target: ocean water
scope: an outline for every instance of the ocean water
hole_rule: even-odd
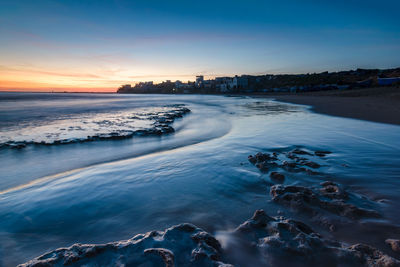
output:
[[[276,102],[266,98],[210,96],[198,95],[125,95],[0,93],[0,143],[5,144],[0,149],[0,265],[12,266],[57,248],[79,243],[101,243],[131,238],[135,234],[161,229],[184,222],[190,222],[212,233],[233,229],[261,208],[271,215],[283,214],[309,223],[327,237],[351,244],[362,242],[372,245],[391,255],[394,255],[383,241],[388,238],[400,238],[400,130],[399,126],[321,115],[310,112],[308,107]],[[271,201],[269,190],[274,183],[267,173],[262,173],[248,161],[247,156],[258,152],[287,151],[296,148],[311,150],[328,150],[333,153],[315,160],[321,165],[319,176],[297,173],[287,174],[284,184],[313,185],[329,180],[339,183],[361,199],[370,201],[372,207],[383,216],[377,219],[364,219],[344,225],[332,233],[307,218]],[[174,131],[153,133],[161,125],[173,127]],[[190,110],[166,124],[166,119],[181,112],[184,107]],[[87,138],[100,135],[105,138]]]

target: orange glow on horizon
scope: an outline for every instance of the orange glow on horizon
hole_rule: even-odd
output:
[[[66,91],[71,92],[115,92],[117,87],[112,86],[108,87],[94,84],[92,86],[84,84],[83,85],[79,84],[54,84],[37,82],[21,81],[22,82],[16,81],[8,81],[0,80],[0,91],[18,91],[49,92],[62,92]]]
[[[178,80],[185,82],[189,80],[194,80],[196,74],[184,75],[163,75],[152,75],[148,70],[145,74],[136,76],[130,75],[130,71],[117,72],[95,71],[88,72],[78,71],[37,69],[27,68],[12,68],[0,66],[0,91],[20,91],[53,92],[116,92],[119,86],[126,84],[130,84],[134,85],[139,82],[144,81],[153,81],[157,83],[167,80],[173,81]]]

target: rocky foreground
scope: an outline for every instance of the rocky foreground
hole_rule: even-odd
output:
[[[214,236],[191,224],[181,224],[162,231],[154,231],[138,235],[128,240],[98,245],[76,244],[68,248],[57,249],[21,265],[21,267],[34,266],[166,266],[233,266],[239,255],[234,256],[227,251],[236,249],[231,247],[223,248],[220,243]],[[390,266],[400,266],[400,261],[393,258],[370,246],[363,244],[348,245],[335,241],[325,239],[318,233],[302,222],[281,217],[270,217],[262,210],[257,210],[252,217],[229,234],[234,244],[239,244],[239,250],[251,251],[252,261],[258,265],[273,266]]]
[[[163,231],[155,231],[137,235],[129,240],[97,245],[87,244],[76,244],[68,248],[61,248],[45,254],[20,266],[165,266],[169,267],[174,266],[380,266],[385,267],[400,266],[400,261],[366,244],[348,244],[326,238],[303,222],[280,216],[274,217],[261,210],[257,210],[252,217],[231,231],[215,236],[191,224],[182,224],[171,227]],[[343,224],[355,222],[363,218],[378,218],[382,215],[374,209],[374,202],[346,190],[341,185],[331,181],[326,181],[313,186],[284,184],[287,175],[299,173],[314,176],[323,174],[319,169],[323,168],[325,157],[332,152],[326,151],[312,151],[296,148],[288,151],[267,153],[258,153],[249,157],[249,161],[264,173],[269,173],[270,179],[276,183],[270,187],[271,200],[294,211],[308,216],[314,222],[330,231],[334,231]],[[387,239],[386,244],[391,247],[394,253],[400,256],[400,240]]]

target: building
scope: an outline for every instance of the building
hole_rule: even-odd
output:
[[[249,85],[249,81],[248,77],[244,75],[240,76],[235,75],[237,76],[233,77],[216,77],[215,80],[215,85],[216,89],[223,93],[235,91],[235,89],[248,89]]]
[[[140,88],[141,87],[153,86],[153,81],[149,81],[145,82],[141,82],[138,84]]]
[[[178,80],[176,81],[175,82],[175,88],[180,89],[185,88],[183,89],[191,88],[192,86],[189,81],[188,83],[183,83],[182,81]]]
[[[175,88],[183,88],[184,87],[182,82],[180,80],[176,80],[178,81],[175,81]]]
[[[249,84],[248,77],[244,75],[240,76],[239,78],[239,76],[235,76],[233,79],[233,84],[235,87],[236,88],[247,89]]]
[[[204,88],[208,88],[208,89],[216,87],[215,86],[215,80],[204,80],[203,83]]]
[[[202,75],[198,75],[200,76],[196,76],[196,79],[195,86],[199,88],[200,87],[202,87],[204,80],[204,76]]]
[[[216,88],[219,92],[224,93],[229,92],[231,88],[230,86],[234,85],[231,77],[216,77],[215,80],[215,84]]]

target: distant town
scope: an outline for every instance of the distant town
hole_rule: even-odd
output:
[[[270,74],[254,76],[255,75],[245,75],[230,77],[217,77],[214,79],[204,79],[203,75],[196,76],[195,81],[190,81],[184,82],[179,80],[175,81],[167,80],[160,83],[154,83],[153,81],[141,82],[134,85],[128,84],[123,85],[118,88],[117,93],[128,93],[141,94],[145,93],[180,94],[238,94],[288,92],[294,93],[314,91],[331,90],[343,90],[357,88],[364,88],[378,86],[400,86],[400,68],[395,69],[360,69],[347,71],[333,72],[327,72],[308,74],[288,74],[274,75]]]

